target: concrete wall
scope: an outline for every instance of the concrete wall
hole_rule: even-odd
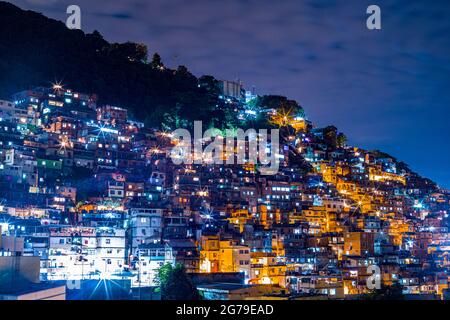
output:
[[[34,283],[39,283],[40,261],[40,257],[9,256],[0,256],[0,285],[13,285],[17,281],[28,281]]]
[[[0,236],[0,251],[19,252],[23,252],[24,246],[24,238],[9,236]]]
[[[65,286],[60,286],[58,287],[50,288],[46,288],[41,290],[37,289],[33,292],[21,294],[10,294],[0,295],[0,300],[66,300],[66,290]]]

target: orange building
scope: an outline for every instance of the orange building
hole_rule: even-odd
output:
[[[366,232],[346,232],[344,235],[344,254],[351,256],[359,256],[374,255],[374,246],[375,234]]]

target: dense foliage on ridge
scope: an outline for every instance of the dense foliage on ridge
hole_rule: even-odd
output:
[[[224,118],[224,114],[213,109],[217,104],[217,97],[211,94],[204,88],[198,87],[198,80],[183,65],[174,70],[165,67],[156,53],[148,62],[148,51],[145,45],[132,43],[110,44],[95,30],[91,35],[78,30],[70,30],[61,22],[51,19],[33,11],[24,11],[9,3],[0,2],[0,15],[2,23],[0,30],[0,97],[6,99],[12,94],[25,88],[50,85],[49,81],[61,81],[68,86],[82,92],[94,92],[99,95],[101,102],[126,107],[131,111],[133,117],[150,125],[160,125],[166,117],[182,118],[187,120],[220,121]]]

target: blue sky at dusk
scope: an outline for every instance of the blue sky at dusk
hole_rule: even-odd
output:
[[[281,94],[297,100],[304,108],[310,120],[321,126],[333,124],[348,135],[350,143],[369,149],[380,149],[408,163],[412,169],[450,189],[450,132],[448,125],[450,112],[450,1],[442,0],[425,1],[395,0],[226,0],[111,0],[107,1],[69,0],[19,0],[11,2],[23,8],[41,12],[50,17],[65,21],[67,5],[78,4],[82,11],[82,28],[85,32],[100,31],[109,42],[135,41],[145,43],[151,52],[159,52],[167,66],[185,65],[196,75],[210,74],[220,79],[242,80],[248,89],[255,85],[257,94]],[[371,31],[366,28],[366,7],[371,4],[378,4],[382,11],[382,31]]]

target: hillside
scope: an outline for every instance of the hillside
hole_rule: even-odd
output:
[[[160,124],[165,114],[177,114],[187,119],[207,120],[206,116],[211,117],[212,108],[215,104],[214,98],[204,88],[199,88],[197,79],[182,65],[176,70],[166,69],[157,54],[148,62],[148,50],[145,45],[132,43],[109,43],[96,31],[89,35],[79,30],[70,30],[61,22],[51,19],[32,11],[25,11],[9,3],[1,1],[0,6],[0,19],[2,26],[0,30],[0,97],[6,99],[14,92],[37,86],[49,86],[51,81],[61,81],[68,86],[82,92],[93,92],[99,95],[101,102],[127,107],[134,117],[151,125]]]
[[[198,79],[188,71],[186,67],[180,66],[175,70],[165,67],[158,53],[149,54],[149,50],[144,44],[130,43],[108,43],[97,30],[89,35],[79,30],[70,30],[61,22],[32,11],[26,11],[4,1],[0,1],[0,20],[2,24],[0,31],[0,99],[8,99],[10,95],[18,91],[39,86],[49,86],[51,81],[59,81],[78,91],[98,94],[101,103],[127,107],[132,117],[150,126],[173,129],[182,126],[188,127],[195,119],[222,128],[236,125],[256,127],[268,126],[266,119],[257,119],[250,123],[239,123],[233,108],[223,108],[223,101],[218,99],[217,80],[210,76],[204,76]],[[262,107],[276,108],[282,105],[287,108],[298,109],[303,115],[303,110],[296,102],[280,96],[265,96],[249,104],[255,108]],[[411,172],[407,165],[396,160],[401,169],[412,174],[414,184],[424,185],[433,189],[436,185],[431,181]],[[384,154],[379,157],[393,157]]]

